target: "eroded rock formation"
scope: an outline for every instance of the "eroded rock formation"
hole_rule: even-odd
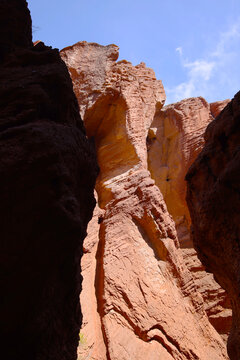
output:
[[[212,103],[210,103],[210,110],[213,117],[214,118],[216,118],[220,113],[227,105],[230,101],[230,99],[226,99],[226,100],[214,102]]]
[[[84,303],[82,335],[85,339],[84,345],[80,350],[81,355],[97,360],[182,359],[227,359],[224,343],[219,335],[210,324],[204,310],[203,299],[197,290],[192,276],[184,262],[174,223],[168,212],[160,190],[151,178],[148,168],[146,137],[156,112],[160,110],[166,98],[161,82],[156,80],[154,72],[143,64],[135,66],[126,61],[116,62],[118,55],[118,49],[115,45],[103,46],[91,43],[81,42],[62,50],[61,55],[68,67],[74,84],[74,88],[89,137],[94,137],[100,166],[100,173],[96,186],[100,209],[95,209],[95,216],[88,228],[89,235],[86,239],[84,247],[85,251],[82,264],[84,280],[81,298]]]
[[[93,192],[97,170],[94,150],[86,138],[77,103],[67,69],[58,52],[40,42],[33,48],[31,30],[31,19],[25,0],[7,0],[0,3],[1,32],[0,83],[0,264],[0,286],[1,290],[0,327],[1,358],[5,360],[41,360],[52,359],[71,360],[76,359],[81,317],[79,304],[80,280],[80,270],[79,263],[82,250],[82,242],[86,234],[86,228],[91,217],[95,203]]]
[[[198,289],[202,295],[204,300],[204,306],[210,321],[217,330],[226,340],[231,326],[231,315],[230,302],[225,292],[215,281],[212,274],[206,273],[203,266],[197,257],[190,236],[190,231],[191,221],[186,201],[186,188],[185,175],[190,166],[200,152],[203,147],[204,141],[204,133],[207,126],[213,119],[227,104],[230,100],[221,101],[210,104],[201,97],[182,100],[175,104],[171,104],[156,112],[155,116],[148,133],[148,162],[151,175],[162,192],[165,201],[169,212],[172,216],[175,222],[178,237],[186,264],[193,276]]]
[[[187,199],[191,215],[193,227],[193,241],[201,260],[208,270],[214,274],[217,280],[227,291],[231,298],[233,309],[233,322],[228,342],[228,349],[229,355],[232,360],[236,360],[240,358],[240,338],[239,295],[240,289],[239,266],[240,262],[239,239],[239,211],[240,201],[239,197],[240,183],[240,154],[239,150],[240,138],[240,91],[223,111],[208,127],[205,134],[205,144],[204,148],[190,169],[187,175],[188,188]]]
[[[213,120],[210,111],[210,107],[206,100],[201,97],[197,98],[191,98],[166,106],[156,113],[148,135],[149,148],[148,155],[149,169],[153,178],[160,189],[162,193],[168,209],[175,222],[181,247],[191,247],[189,232],[190,224],[190,217],[185,199],[186,193],[185,174],[195,158],[202,148],[204,143],[203,134],[209,122]]]

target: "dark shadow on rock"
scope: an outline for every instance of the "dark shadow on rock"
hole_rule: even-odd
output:
[[[70,360],[75,359],[81,321],[81,313],[79,303],[79,294],[81,286],[80,265],[83,239],[86,235],[86,227],[91,218],[95,202],[93,192],[98,170],[94,148],[87,139],[67,69],[57,50],[39,43],[34,47],[32,43],[31,20],[26,1],[22,0],[0,0],[0,19],[1,23],[0,38],[0,222],[0,285],[1,291],[0,326],[1,359],[10,360],[40,360],[53,359]]]

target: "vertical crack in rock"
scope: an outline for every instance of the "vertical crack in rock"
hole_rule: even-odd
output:
[[[101,323],[101,328],[104,341],[106,350],[106,360],[111,360],[109,353],[108,346],[108,338],[105,330],[104,323],[103,319],[104,319],[105,312],[104,285],[104,270],[103,261],[104,257],[105,237],[105,230],[104,221],[100,224],[99,235],[99,241],[97,250],[96,255],[96,260],[97,262],[96,267],[95,284],[95,288],[97,303],[97,311],[98,311]]]
[[[158,242],[154,244],[149,237],[146,231],[145,230],[138,221],[133,218],[133,223],[137,226],[138,230],[142,237],[151,249],[153,250],[155,258],[157,259],[157,261],[161,260],[165,261],[167,256],[167,250],[164,244],[161,240]],[[156,245],[157,247],[157,248],[155,247]]]
[[[101,262],[102,257],[97,256],[97,252],[100,245],[99,240],[100,225],[102,224],[104,217],[104,211],[102,210],[96,205],[94,212],[93,217],[88,226],[87,232],[88,234],[84,242],[83,250],[84,254],[81,262],[83,277],[83,281],[82,285],[83,289],[80,296],[83,318],[81,330],[81,341],[79,343],[78,352],[78,356],[83,359],[88,357],[94,360],[101,360],[106,358],[106,349],[103,336],[102,325],[100,314],[98,312],[98,298],[96,288],[96,276],[98,271],[101,273],[101,266],[97,271],[97,261]],[[98,199],[97,195],[95,191],[95,197],[97,201]],[[97,354],[93,351],[97,348]]]

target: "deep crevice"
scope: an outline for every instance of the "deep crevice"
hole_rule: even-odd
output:
[[[111,360],[108,347],[108,341],[105,329],[103,322],[104,312],[104,306],[105,302],[104,297],[104,273],[103,260],[104,256],[105,240],[105,227],[102,219],[99,230],[99,241],[97,250],[96,255],[96,261],[95,284],[95,292],[97,304],[97,311],[99,315],[100,318],[102,334],[106,350],[106,358],[107,360]]]

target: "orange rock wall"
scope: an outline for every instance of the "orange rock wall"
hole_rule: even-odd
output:
[[[60,54],[66,63],[72,78],[80,109],[89,137],[94,137],[100,169],[96,187],[99,207],[95,211],[95,215],[89,226],[82,263],[83,273],[83,290],[81,296],[83,316],[83,326],[81,331],[85,339],[79,347],[79,353],[82,358],[90,357],[95,360],[143,360],[228,359],[225,346],[220,336],[211,325],[204,310],[203,299],[197,289],[191,273],[185,264],[182,251],[180,247],[174,222],[168,211],[160,189],[155,184],[148,169],[148,158],[147,154],[150,144],[146,139],[151,125],[164,103],[165,95],[161,82],[156,80],[153,70],[146,68],[145,64],[134,66],[126,61],[116,62],[119,53],[116,45],[102,46],[91,43],[81,42],[63,50]]]
[[[200,151],[204,143],[203,134],[209,122],[213,120],[210,111],[210,106],[202,97],[187,99],[177,103],[166,106],[156,113],[148,135],[149,147],[148,156],[149,170],[158,187],[160,188],[169,211],[175,222],[182,247],[189,247],[190,243],[189,233],[190,225],[190,218],[185,199],[186,195],[186,186],[184,178],[187,171],[192,162]]]
[[[148,133],[148,160],[149,168],[152,177],[162,193],[169,212],[172,216],[175,223],[179,241],[187,267],[192,273],[196,285],[204,300],[204,307],[211,323],[223,337],[226,341],[231,325],[231,313],[230,302],[224,290],[215,281],[212,274],[206,273],[203,266],[197,257],[190,236],[190,231],[191,221],[186,201],[186,189],[185,174],[202,149],[204,144],[204,139],[203,135],[208,124],[217,116],[230,100],[221,101],[210,104],[201,97],[197,97],[183,100],[177,103],[166,106],[156,112],[155,116]]]

